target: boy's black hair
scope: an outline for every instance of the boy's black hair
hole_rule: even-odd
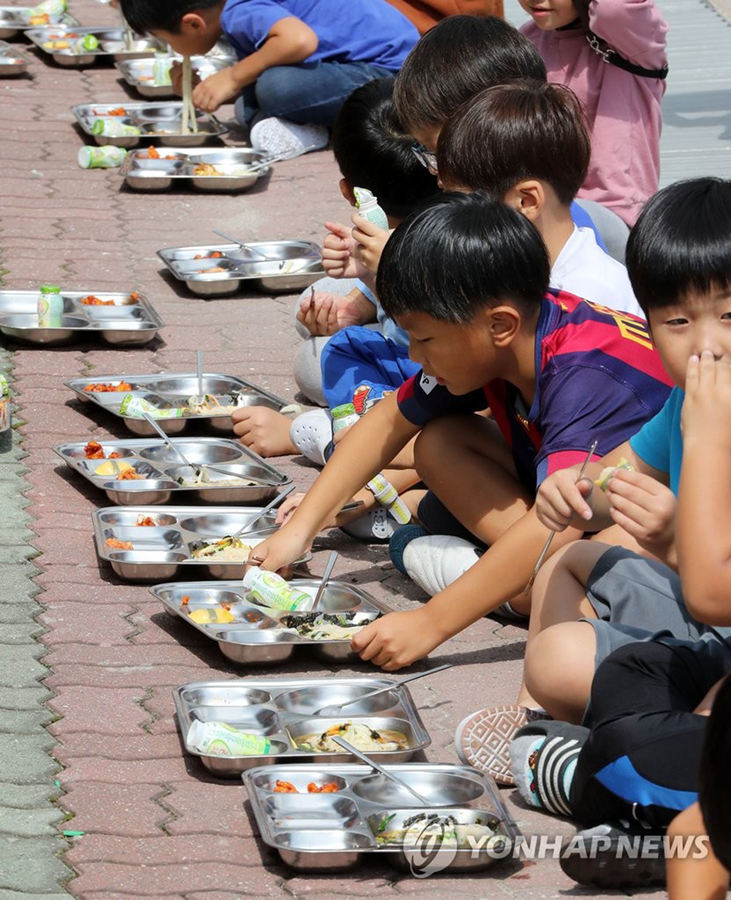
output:
[[[731,872],[731,769],[728,764],[731,757],[731,676],[727,676],[717,693],[706,730],[699,774],[699,802],[704,821],[714,853],[724,867]]]
[[[163,30],[174,34],[179,32],[181,20],[184,15],[191,12],[223,5],[223,0],[121,0],[120,7],[124,17],[131,29],[140,34],[146,34],[153,30]]]
[[[704,294],[731,286],[731,181],[712,177],[704,177],[675,183],[659,191],[646,205],[631,232],[626,247],[626,263],[633,290],[645,314],[651,309],[667,307],[680,301],[691,292]]]
[[[545,65],[534,44],[516,29],[501,19],[490,16],[483,17],[456,15],[445,18],[427,32],[409,53],[397,77],[394,92],[394,100],[400,119],[409,130],[427,127],[440,127],[461,104],[487,87],[521,78],[546,81]]]
[[[332,134],[332,148],[341,173],[350,186],[367,188],[378,198],[379,204],[390,217],[402,219],[425,201],[438,193],[437,179],[419,161],[413,151],[413,139],[405,133],[398,119],[393,102],[394,77],[373,80],[358,88],[347,98],[334,123]]]
[[[540,179],[551,186],[562,204],[569,205],[585,179],[590,157],[590,141],[579,100],[567,87],[534,80],[521,80],[488,88],[464,103],[443,127],[438,141],[437,164],[440,176],[445,183],[474,190],[481,189],[500,199],[518,182],[530,178]]]
[[[390,318],[411,312],[424,313],[438,320],[461,324],[470,322],[479,309],[507,302],[512,303],[527,319],[537,315],[549,282],[549,262],[546,249],[539,233],[527,218],[503,203],[477,191],[471,194],[445,193],[422,209],[414,213],[398,226],[386,244],[378,267],[377,292],[383,308]]]

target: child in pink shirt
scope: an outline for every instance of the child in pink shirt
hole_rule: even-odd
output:
[[[520,0],[520,4],[533,20],[521,29],[536,45],[546,65],[548,81],[565,84],[577,94],[584,108],[592,141],[591,163],[587,177],[578,196],[596,201],[614,211],[629,225],[633,224],[646,201],[657,191],[659,175],[659,145],[662,122],[660,102],[665,90],[667,25],[652,0]]]

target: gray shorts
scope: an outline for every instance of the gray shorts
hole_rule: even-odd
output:
[[[699,623],[691,617],[683,600],[680,579],[677,573],[663,564],[640,556],[621,547],[615,547],[602,555],[591,572],[586,585],[587,597],[598,618],[581,620],[593,625],[596,638],[595,667],[613,651],[624,645],[635,642],[669,638],[684,641],[722,641],[731,638],[731,627],[713,627]]]

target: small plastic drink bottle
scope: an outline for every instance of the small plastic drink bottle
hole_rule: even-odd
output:
[[[356,207],[361,215],[380,228],[388,231],[389,227],[388,220],[385,212],[378,204],[377,198],[368,189],[356,187],[353,190],[356,201]]]
[[[243,585],[255,601],[270,608],[288,610],[308,611],[313,606],[313,597],[306,593],[293,588],[278,574],[251,566],[246,572],[243,578]]]
[[[38,325],[41,327],[60,327],[62,323],[64,305],[60,287],[53,285],[45,284],[41,286],[37,302]]]

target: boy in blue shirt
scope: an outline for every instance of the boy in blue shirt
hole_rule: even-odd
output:
[[[236,99],[236,117],[249,126],[254,118],[280,120],[259,128],[259,141],[251,140],[253,145],[276,152],[287,152],[288,148],[312,149],[311,142],[326,144],[325,128],[303,131],[295,125],[331,126],[342,103],[355,88],[371,80],[396,73],[420,35],[409,20],[384,0],[350,0],[346,5],[336,0],[153,0],[122,0],[121,7],[126,20],[134,30],[158,36],[183,56],[205,55],[222,35],[233,45],[240,61],[198,83],[192,95],[196,108],[213,113],[224,103]]]

